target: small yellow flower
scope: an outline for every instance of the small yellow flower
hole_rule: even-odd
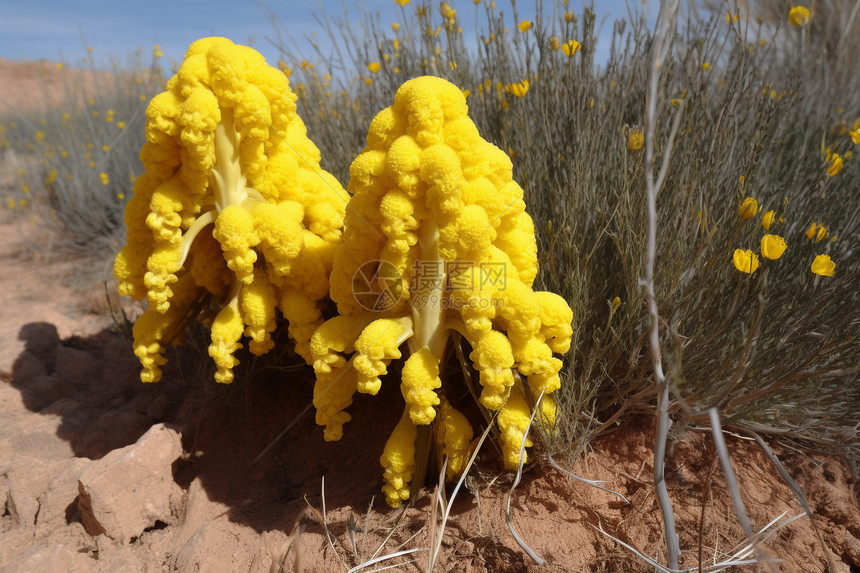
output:
[[[124,129],[126,125],[125,122],[121,121],[120,121],[116,123],[118,129]]]
[[[758,206],[757,202],[754,198],[750,197],[746,197],[742,202],[739,207],[738,212],[739,216],[744,220],[751,218],[755,216],[758,210]]]
[[[810,11],[806,7],[800,6],[790,8],[788,17],[791,24],[796,27],[803,27],[810,21]]]
[[[465,90],[461,90],[465,98],[468,98],[471,92],[467,89],[463,89]]]
[[[373,79],[371,78],[364,78],[363,80],[366,85],[370,85],[373,83]]]
[[[832,177],[839,173],[842,169],[844,165],[842,157],[838,154],[834,153],[829,155],[828,162],[826,169],[828,176]]]
[[[639,127],[635,127],[630,130],[628,136],[627,149],[631,152],[639,151],[643,147],[644,141],[644,133]]]
[[[822,224],[817,224],[816,222],[812,222],[808,228],[805,234],[808,239],[812,239],[814,238],[817,243],[825,239],[830,235],[826,227]]]
[[[832,277],[835,269],[835,264],[827,254],[821,254],[816,256],[811,266],[811,271],[816,275]]]
[[[99,177],[100,177],[100,180],[103,185],[108,185],[109,183],[109,177],[106,173],[102,172]]]
[[[122,193],[118,193],[117,196],[118,199],[120,200],[124,200],[125,196],[126,195]]]
[[[549,47],[554,51],[558,51],[560,48],[560,39],[556,36],[551,36],[549,39]],[[860,134],[860,130],[858,130],[858,134]]]
[[[570,58],[574,56],[581,48],[581,44],[575,40],[570,40],[562,45],[562,50],[564,54]]]
[[[769,230],[773,222],[775,215],[775,210],[770,210],[764,214],[762,218],[761,225],[765,230]]]
[[[58,70],[62,70],[63,69],[63,65],[62,63],[58,63],[57,62],[56,67]]]
[[[573,11],[568,11],[564,13],[564,17],[565,21],[569,23],[577,21],[575,15]]]
[[[726,12],[725,18],[726,18],[727,23],[731,24],[737,22],[738,18],[738,14],[736,14],[732,15],[730,12]]]
[[[621,304],[621,300],[620,297],[616,296],[611,302],[611,308],[613,313],[619,308]]]
[[[767,234],[762,237],[761,244],[761,252],[764,257],[771,260],[776,260],[780,258],[786,249],[787,245],[783,237],[771,234]]]
[[[758,268],[759,264],[758,256],[749,249],[746,250],[736,249],[733,256],[733,262],[736,269],[745,273],[751,274]]]
[[[704,62],[702,65],[702,69],[706,71],[710,70],[711,66],[708,62]]]
[[[444,18],[451,19],[455,18],[456,10],[451,7],[447,2],[441,2],[439,9],[440,13]]]
[[[522,80],[524,81],[514,84],[506,85],[505,90],[510,93],[516,97],[521,98],[525,96],[529,89],[529,80]]]
[[[391,24],[391,26],[392,30],[396,33],[398,33],[400,29],[400,24],[397,22],[395,22]]]
[[[102,148],[103,152],[108,152],[110,150],[110,146],[108,145],[103,145]]]
[[[519,30],[524,33],[528,32],[531,28],[532,28],[533,24],[532,22],[527,20],[522,20],[518,25]]]
[[[368,65],[368,69],[371,73],[375,73],[374,74],[379,72],[381,68],[381,64],[378,62],[373,62]]]

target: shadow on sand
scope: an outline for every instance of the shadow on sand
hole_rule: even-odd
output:
[[[230,520],[260,531],[289,529],[307,506],[305,499],[318,508],[321,492],[321,476],[325,476],[327,507],[368,507],[374,495],[376,507],[385,507],[380,492],[382,472],[378,460],[386,439],[399,418],[403,402],[395,380],[384,381],[382,391],[375,397],[358,395],[349,410],[353,416],[340,442],[324,442],[322,428],[314,423],[312,370],[287,349],[276,355],[278,348],[290,348],[282,339],[272,355],[258,359],[242,353],[233,385],[219,385],[212,380],[214,370],[206,351],[205,330],[199,329],[184,346],[170,348],[162,382],[144,385],[138,378],[139,366],[128,339],[114,329],[106,329],[94,335],[60,340],[55,325],[42,322],[23,325],[19,334],[26,346],[15,362],[9,383],[21,392],[26,407],[33,411],[62,418],[56,434],[69,443],[76,456],[96,459],[117,448],[132,444],[155,423],[168,423],[181,432],[186,455],[174,465],[174,479],[186,489],[196,478],[211,501],[225,505]]]

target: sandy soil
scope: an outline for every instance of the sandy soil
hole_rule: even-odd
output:
[[[236,384],[220,387],[213,382],[203,336],[199,331],[184,347],[172,350],[162,383],[142,385],[128,338],[102,309],[104,287],[97,283],[73,291],[67,274],[77,261],[38,258],[32,245],[46,239],[39,222],[0,221],[0,471],[0,573],[37,571],[150,572],[292,571],[341,572],[399,550],[418,550],[384,563],[399,571],[424,571],[430,544],[432,484],[417,493],[413,507],[392,511],[382,502],[379,454],[400,410],[397,381],[389,377],[378,397],[359,396],[351,410],[354,417],[340,443],[326,443],[313,419],[311,373],[285,353],[281,360],[261,363]],[[505,522],[504,509],[513,476],[501,470],[493,447],[485,447],[465,488],[453,502],[435,571],[497,572],[546,571],[653,571],[608,534],[664,563],[662,524],[652,481],[652,420],[635,418],[595,441],[592,452],[569,469],[626,496],[628,503],[544,465],[531,466],[511,497],[512,522],[518,534],[545,563],[538,566],[517,544]],[[760,553],[782,560],[775,566],[785,572],[860,571],[860,512],[855,482],[845,460],[772,445],[808,497],[824,547],[806,516],[772,532]],[[709,434],[692,427],[672,442],[667,471],[668,488],[675,506],[685,568],[721,561],[744,543],[744,534],[735,517]],[[753,442],[730,436],[728,440],[748,513],[757,530],[784,513],[787,518],[803,513],[793,494]],[[171,463],[151,466],[177,495],[158,513],[152,508],[164,499],[141,499],[138,484],[120,465],[99,465],[109,453],[138,452],[156,423],[180,434],[182,454]],[[128,493],[112,499],[117,516],[147,516],[147,524],[115,538],[93,529],[91,500],[82,485],[95,470],[106,472],[114,488]]]

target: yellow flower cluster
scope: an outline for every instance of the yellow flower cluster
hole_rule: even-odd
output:
[[[778,260],[787,249],[787,244],[784,238],[778,235],[768,233],[761,238],[760,252],[763,257],[770,260]],[[750,249],[736,249],[733,254],[733,262],[735,269],[748,274],[754,273],[759,267],[759,257]],[[821,254],[816,256],[811,266],[812,273],[824,276],[833,276],[835,264],[827,254]],[[754,217],[758,211],[758,203],[753,197],[746,197],[739,206],[738,213],[742,220]],[[808,239],[820,242],[828,238],[829,232],[823,224],[812,222],[804,234]],[[761,225],[768,232],[776,219],[774,210],[769,210],[762,216]],[[780,223],[785,219],[779,218]]]
[[[570,345],[572,310],[559,295],[531,290],[537,271],[537,250],[532,219],[525,211],[522,188],[512,179],[512,163],[505,153],[480,137],[460,89],[441,78],[423,77],[405,82],[397,91],[393,105],[381,111],[371,122],[366,147],[351,165],[349,189],[352,195],[346,214],[343,245],[336,252],[330,292],[340,314],[324,323],[314,334],[310,345],[317,379],[314,394],[317,424],[324,425],[326,440],[340,440],[354,393],[377,394],[390,362],[401,358],[401,346],[407,345],[409,354],[403,365],[400,387],[406,409],[382,452],[386,501],[395,508],[408,498],[415,461],[415,436],[436,419],[436,440],[440,453],[448,456],[449,478],[463,471],[472,434],[470,423],[445,399],[448,389],[442,367],[452,347],[450,335],[457,332],[473,347],[469,358],[479,374],[481,406],[497,412],[504,461],[510,468],[520,462],[519,450],[529,422],[530,406],[542,393],[543,419],[554,420],[553,392],[559,388],[561,360],[553,355],[566,353]]]
[[[134,350],[143,367],[141,379],[147,383],[160,380],[165,346],[180,340],[190,318],[211,321],[212,341],[208,351],[217,366],[216,381],[230,383],[243,335],[250,338],[249,349],[258,356],[271,349],[277,307],[289,322],[289,331],[298,352],[308,359],[310,336],[323,320],[319,303],[328,293],[328,276],[341,233],[346,195],[336,179],[319,168],[320,152],[308,138],[286,76],[251,48],[236,45],[226,38],[205,38],[192,44],[177,72],[147,107],[146,141],[140,154],[146,172],[137,179],[126,210],[127,244],[115,259],[114,270],[121,294],[148,301],[150,309],[134,325]]]

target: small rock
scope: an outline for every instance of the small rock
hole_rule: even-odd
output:
[[[67,462],[60,460],[48,460],[25,457],[21,457],[14,460],[12,465],[5,473],[8,481],[7,510],[18,527],[29,528],[34,526],[37,515],[40,509],[39,497],[49,488],[49,482],[56,476],[60,474]],[[75,498],[71,498],[67,504],[71,502]]]
[[[48,484],[47,489],[39,498],[39,510],[36,519],[37,530],[52,529],[66,524],[67,510],[75,501],[78,495],[78,479],[94,461],[84,458],[74,458],[66,463],[52,481]]]
[[[61,543],[52,543],[47,545],[37,544],[10,563],[0,569],[0,573],[68,573],[73,571],[77,573],[95,572],[95,564],[91,559],[84,555],[66,547]]]
[[[92,535],[104,534],[113,539],[125,542],[137,537],[147,528],[159,521],[167,523],[171,522],[171,503],[181,498],[182,490],[173,480],[172,464],[182,453],[180,434],[160,424],[152,427],[136,443],[121,449],[112,451],[92,464],[79,479],[78,486],[80,495],[78,507],[86,530]]]
[[[231,573],[234,569],[231,562],[232,546],[235,542],[235,538],[226,532],[219,529],[215,523],[209,523],[200,528],[182,547],[176,555],[174,565],[176,570],[180,573]]]

